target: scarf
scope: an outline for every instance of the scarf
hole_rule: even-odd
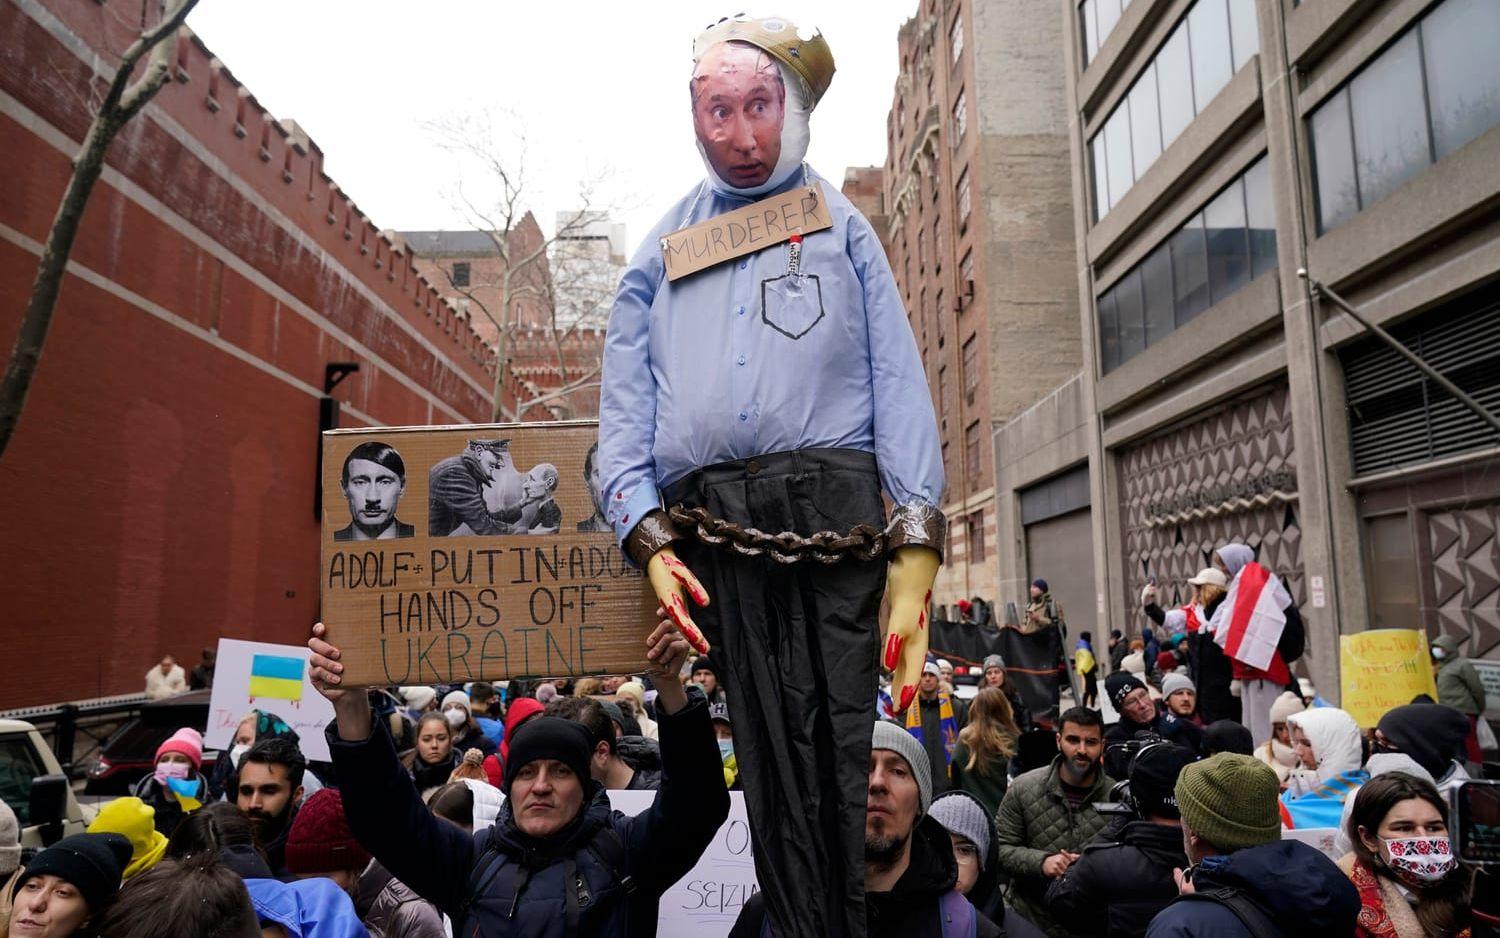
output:
[[[954,750],[958,741],[958,727],[950,696],[939,689],[938,696],[940,703],[940,716],[939,727],[944,746],[946,762],[951,767]],[[905,716],[905,725],[908,732],[920,743],[924,742],[920,699],[908,709]]]
[[[1351,854],[1352,864],[1345,870],[1359,894],[1361,907],[1357,920],[1356,934],[1363,938],[1424,938],[1424,932],[1412,907],[1395,883],[1371,870],[1367,864]],[[1466,929],[1460,933],[1459,938],[1468,938],[1472,930]],[[1340,867],[1344,869],[1345,863],[1340,861]]]

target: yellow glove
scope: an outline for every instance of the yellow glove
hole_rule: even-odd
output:
[[[674,549],[669,545],[662,548],[650,557],[646,567],[647,576],[665,614],[670,617],[677,629],[699,655],[707,655],[710,650],[708,643],[693,621],[683,600],[684,590],[697,606],[703,607],[709,604],[709,596],[699,581],[676,555]]]
[[[884,667],[894,672],[892,680],[892,699],[897,713],[904,713],[914,700],[929,646],[927,619],[932,589],[940,564],[940,555],[932,548],[911,544],[896,548],[889,564],[886,593],[889,609],[888,627],[883,659]]]

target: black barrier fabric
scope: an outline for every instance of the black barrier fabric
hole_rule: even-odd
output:
[[[1054,722],[1058,712],[1060,682],[1068,679],[1063,657],[1063,641],[1059,628],[1053,627],[1026,636],[1013,628],[1003,628],[935,619],[931,623],[930,646],[931,652],[957,665],[981,666],[985,657],[998,653],[1005,661],[1008,680],[1013,683],[1036,722]]]

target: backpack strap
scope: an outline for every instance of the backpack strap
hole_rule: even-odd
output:
[[[938,910],[940,927],[943,938],[977,938],[978,913],[965,896],[955,890],[950,890],[941,897]]]
[[[471,870],[468,891],[458,909],[458,923],[465,921],[471,907],[506,866],[504,857],[499,848],[498,839],[491,831],[483,849]],[[512,864],[506,870],[500,894],[505,901],[508,916],[513,917],[522,891],[530,873],[518,864]]]
[[[610,824],[604,824],[591,840],[588,849],[608,874],[611,882],[618,882],[628,897],[636,892],[638,885],[628,871],[628,863],[626,849],[617,831]]]
[[[1229,909],[1254,938],[1284,935],[1283,931],[1257,903],[1245,892],[1235,887],[1223,887],[1179,895],[1173,902],[1193,901],[1214,903]]]

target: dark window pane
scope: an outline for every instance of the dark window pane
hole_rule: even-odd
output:
[[[1194,116],[1191,69],[1188,46],[1187,24],[1180,24],[1159,52],[1155,61],[1160,97],[1160,113],[1164,148],[1169,146],[1191,122]]]
[[[1269,176],[1269,160],[1263,157],[1246,172],[1244,176],[1251,258],[1251,276],[1255,277],[1276,266],[1276,235],[1274,213]]]
[[[1244,285],[1249,279],[1249,257],[1243,187],[1237,180],[1204,208],[1203,214],[1207,233],[1208,263],[1211,303],[1217,303]]]
[[[1351,82],[1349,91],[1354,125],[1354,139],[1358,184],[1362,207],[1367,207],[1383,198],[1429,164],[1430,154],[1416,31],[1411,31],[1377,58]]]
[[[1233,68],[1236,73],[1258,51],[1258,31],[1255,4],[1255,0],[1229,0],[1229,14],[1233,52]]]
[[[1174,330],[1175,324],[1172,275],[1169,244],[1164,244],[1154,250],[1140,266],[1145,309],[1146,345],[1153,345]]]
[[[1229,25],[1225,0],[1199,0],[1187,17],[1191,42],[1195,113],[1203,111],[1231,77],[1232,58],[1229,37]]]
[[[1201,214],[1189,220],[1172,238],[1170,245],[1173,271],[1175,320],[1177,327],[1181,327],[1209,306],[1209,296],[1206,251]]]
[[[1085,0],[1080,8],[1080,14],[1081,28],[1083,36],[1085,57],[1084,62],[1085,66],[1092,61],[1098,51],[1099,39],[1095,17],[1096,0]]]
[[[1161,145],[1156,74],[1154,66],[1148,66],[1128,95],[1131,118],[1132,144],[1135,174],[1138,179],[1160,155]]]
[[[1098,312],[1100,335],[1101,372],[1106,374],[1118,367],[1120,359],[1118,328],[1118,315],[1113,291],[1108,291],[1098,299]]]
[[[1108,211],[1110,206],[1108,190],[1108,171],[1105,153],[1105,135],[1102,130],[1091,140],[1092,164],[1094,183],[1094,217],[1096,221],[1104,216]]]
[[[1500,35],[1500,4],[1493,0],[1447,0],[1426,17],[1421,27],[1436,150],[1440,159],[1500,122]]]
[[[1359,211],[1358,193],[1355,181],[1354,162],[1349,121],[1347,89],[1333,96],[1311,114],[1310,127],[1315,167],[1320,231],[1331,230]]]
[[[1105,125],[1104,132],[1106,139],[1106,156],[1109,167],[1109,186],[1110,198],[1109,207],[1113,208],[1134,183],[1130,137],[1128,101],[1121,103]]]
[[[1120,338],[1120,359],[1122,364],[1145,349],[1145,334],[1144,317],[1140,287],[1140,274],[1137,268],[1124,276],[1112,290],[1116,297]]]

